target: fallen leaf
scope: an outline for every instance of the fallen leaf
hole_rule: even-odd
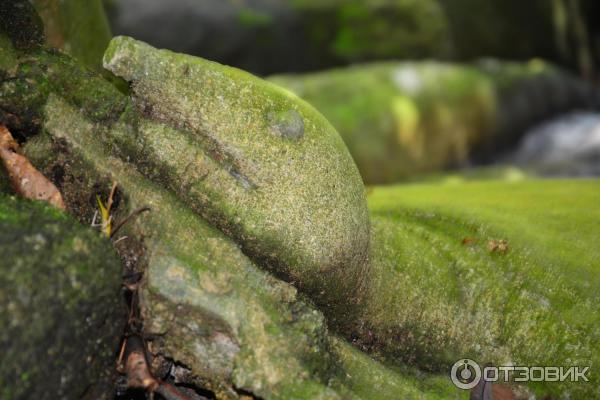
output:
[[[488,249],[490,252],[494,252],[505,253],[507,252],[509,248],[508,241],[504,239],[500,239],[502,240],[492,240],[488,241]]]
[[[56,186],[51,182],[32,165],[26,157],[18,153],[19,146],[5,126],[0,125],[0,159],[9,176],[12,185],[16,193],[26,198],[30,199],[46,201],[53,206],[62,210],[66,209],[62,196]]]
[[[470,237],[466,237],[462,239],[462,245],[468,246],[472,245],[476,243],[477,239]]]

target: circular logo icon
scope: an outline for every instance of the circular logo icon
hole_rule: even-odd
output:
[[[456,387],[466,390],[474,388],[479,382],[481,380],[482,374],[480,366],[474,361],[470,359],[460,359],[452,366],[451,373],[451,380]]]

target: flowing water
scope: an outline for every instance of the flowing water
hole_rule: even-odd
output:
[[[528,169],[545,176],[600,176],[600,113],[582,112],[576,112],[560,116],[543,123],[529,130],[523,137],[515,150],[505,161],[523,168]]]

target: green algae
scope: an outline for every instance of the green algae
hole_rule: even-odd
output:
[[[43,204],[0,195],[0,247],[2,256],[0,260],[0,348],[2,359],[0,366],[0,397],[9,399],[41,398],[68,398],[85,393],[82,398],[93,399],[112,399],[112,372],[114,356],[125,321],[125,311],[120,302],[121,266],[109,242],[64,214]]]
[[[368,264],[366,260],[368,246],[369,226],[363,187],[359,174],[342,141],[328,122],[309,105],[276,86],[241,71],[198,58],[156,49],[127,37],[113,38],[103,61],[108,69],[131,83],[134,102],[143,118],[135,135],[117,137],[127,155],[145,165],[144,175],[168,187],[193,209],[242,245],[245,251],[276,274],[294,282],[328,313],[335,324],[337,316],[351,314],[365,289]]]

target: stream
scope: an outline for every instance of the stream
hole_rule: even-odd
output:
[[[524,135],[514,151],[507,156],[503,161],[532,171],[544,176],[551,176],[564,177],[568,176],[579,177],[585,177],[600,176],[600,113],[584,112],[574,112],[557,117],[532,128]]]

